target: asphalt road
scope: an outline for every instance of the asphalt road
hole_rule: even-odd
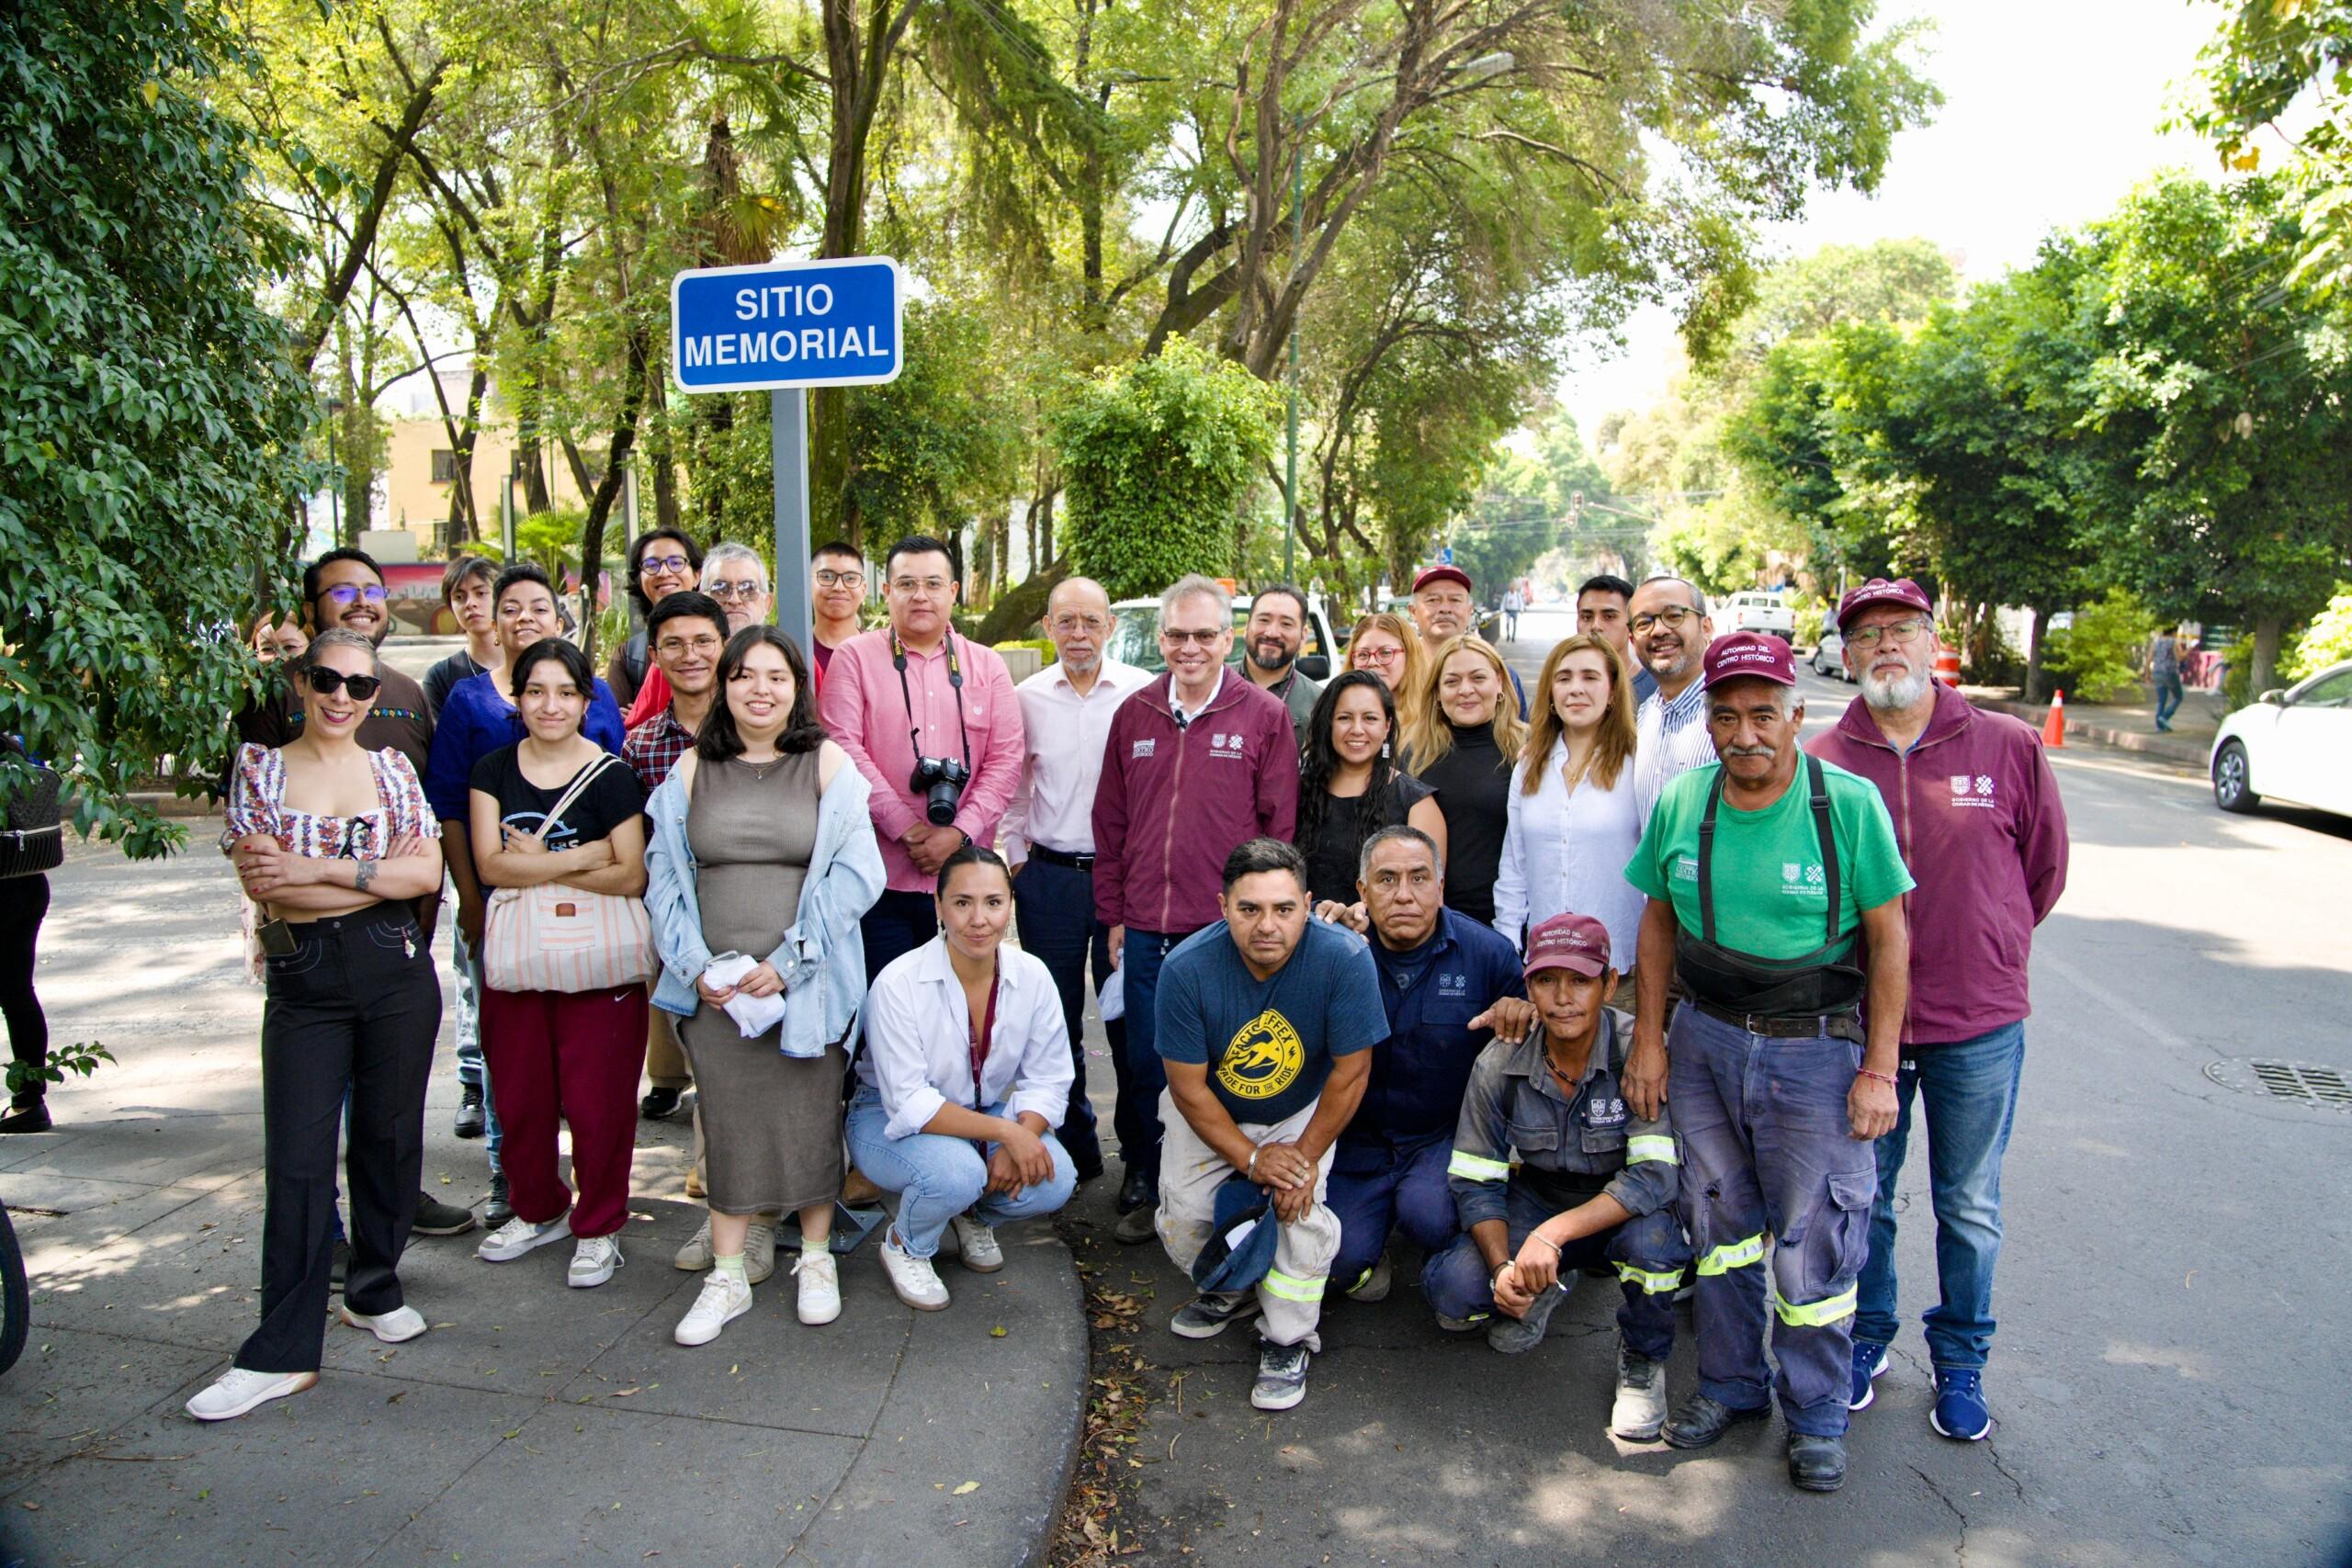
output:
[[[1510,1361],[1435,1331],[1408,1268],[1385,1303],[1329,1305],[1306,1402],[1270,1418],[1247,1406],[1252,1346],[1244,1332],[1195,1345],[1164,1327],[1189,1288],[1155,1247],[1111,1244],[1106,1184],[1083,1189],[1069,1227],[1112,1288],[1151,1294],[1136,1346],[1155,1400],[1135,1448],[1136,1489],[1118,1522],[1143,1562],[1897,1564],[2335,1564],[2352,1562],[2352,1341],[2340,1295],[2352,1253],[2352,1107],[2325,1109],[2223,1086],[2215,1064],[2258,1055],[2352,1070],[2352,822],[2301,813],[2225,818],[2197,775],[2073,749],[2055,757],[2075,846],[2069,891],[2038,938],[2025,1084],[2007,1172],[1997,1339],[1986,1385],[2000,1424],[1987,1443],[1951,1444],[1928,1428],[1928,1373],[1916,1323],[1934,1287],[1922,1141],[1905,1175],[1900,1253],[1906,1333],[1875,1405],[1855,1418],[1849,1484],[1829,1498],[1797,1494],[1785,1482],[1778,1421],[1696,1455],[1620,1444],[1604,1432],[1613,1367],[1613,1290],[1586,1280],[1537,1353]],[[1555,626],[1531,615],[1510,655],[1531,682]],[[1853,689],[1806,675],[1809,723],[1835,718]],[[1692,1382],[1687,1338],[1669,1371],[1676,1397]]]

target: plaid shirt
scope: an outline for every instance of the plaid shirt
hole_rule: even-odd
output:
[[[648,798],[663,783],[678,760],[695,744],[695,736],[678,722],[672,708],[665,707],[650,718],[628,731],[622,750],[623,757],[634,770]]]

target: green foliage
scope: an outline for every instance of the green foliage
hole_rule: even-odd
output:
[[[1576,555],[1584,576],[1604,565],[1617,565],[1620,522],[1599,513],[1586,513],[1573,527],[1570,519],[1579,494],[1591,502],[1608,491],[1609,484],[1584,441],[1573,417],[1559,412],[1535,428],[1531,455],[1498,449],[1478,497],[1448,536],[1456,564],[1470,573],[1482,598],[1496,599],[1509,583],[1529,573],[1546,554],[1556,549]]]
[[[1016,485],[1019,431],[1000,382],[1001,347],[986,318],[980,312],[940,302],[910,303],[906,312],[904,369],[897,381],[863,390],[852,406],[852,460],[843,514],[863,530],[864,547],[876,559],[896,540],[914,532],[950,537],[976,513],[1002,508]]]
[[[2207,96],[2183,117],[2187,124],[2215,142],[2222,164],[2234,171],[2258,168],[2267,130],[2290,149],[2283,172],[2300,198],[2300,246],[2288,280],[2322,296],[2352,291],[2352,0],[2228,0],[2226,21],[2201,55],[2200,79]],[[2291,134],[2278,124],[2293,109]]]
[[[2299,681],[2352,659],[2352,583],[2338,582],[2336,594],[2304,630],[2291,660],[2282,660],[2289,677]]]
[[[300,449],[312,410],[288,358],[288,333],[257,301],[284,255],[282,234],[262,229],[244,199],[250,141],[211,106],[224,40],[164,0],[18,0],[0,18],[0,725],[72,773],[75,828],[124,842],[134,857],[166,853],[185,832],[124,797],[163,754],[178,755],[188,773],[217,771],[230,737],[224,718],[261,688],[261,673],[242,648],[238,625],[266,604],[293,603],[286,538],[296,504],[322,477]]]
[[[2256,694],[2253,682],[2254,638],[2249,635],[2238,638],[2225,650],[2222,685],[2222,694],[2224,711],[2233,711],[2253,702]]]
[[[76,1042],[68,1045],[51,1047],[42,1065],[39,1067],[21,1060],[12,1060],[6,1068],[6,1088],[10,1099],[24,1099],[36,1085],[62,1084],[69,1073],[86,1079],[104,1063],[112,1063],[117,1060],[102,1043],[96,1042]]]
[[[990,645],[999,652],[1015,649],[1035,649],[1040,656],[1042,665],[1048,665],[1057,661],[1057,650],[1049,637],[1032,638],[1002,639]]]
[[[2136,664],[2144,652],[2158,621],[2128,590],[2115,586],[2099,601],[2076,612],[2070,627],[2052,634],[2044,665],[2056,674],[2061,687],[2085,700],[2104,703],[2136,688]]]
[[[577,508],[557,508],[517,519],[514,531],[517,554],[520,558],[540,566],[555,581],[561,582],[566,573],[579,569],[584,510]]]
[[[1066,534],[1078,570],[1101,581],[1114,600],[1157,592],[1186,572],[1225,573],[1231,568],[1233,521],[1274,448],[1280,401],[1272,390],[1229,362],[1215,362],[1187,340],[1174,340],[1155,358],[1098,374],[1077,384],[1053,420],[1052,434],[1068,487],[1069,510]]]

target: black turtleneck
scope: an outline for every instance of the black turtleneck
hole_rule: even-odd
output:
[[[1501,756],[1492,723],[1467,728],[1448,724],[1453,744],[1442,758],[1420,770],[1422,781],[1437,789],[1437,798],[1447,825],[1448,850],[1444,881],[1447,906],[1468,918],[1488,924],[1494,916],[1493,892],[1505,835],[1512,765]]]

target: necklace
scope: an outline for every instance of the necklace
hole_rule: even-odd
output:
[[[750,772],[755,780],[762,781],[784,763],[787,759],[786,755],[780,753],[770,761],[763,763],[755,763],[740,755],[729,760]]]

